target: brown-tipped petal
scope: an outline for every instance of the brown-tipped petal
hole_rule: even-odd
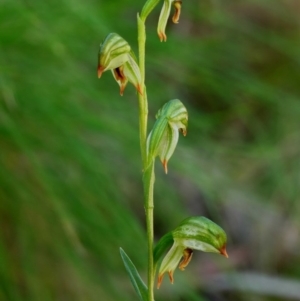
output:
[[[122,97],[126,86],[127,85],[125,85],[122,83],[121,82],[120,89],[120,94]]]
[[[124,74],[124,67],[122,66],[119,67],[114,69],[113,70],[114,77],[118,83],[120,87],[120,95],[123,96],[123,93],[127,84],[127,79],[125,75]]]
[[[98,64],[97,72],[98,78],[100,78],[105,69],[103,66],[99,65]]]
[[[185,136],[187,135],[187,130],[185,129],[181,129],[181,131],[184,137]]]
[[[226,257],[227,259],[229,257],[226,250],[226,245],[224,245],[220,250],[220,254]]]
[[[173,275],[174,271],[172,270],[173,271],[169,271],[168,273],[170,281],[173,285],[174,282],[174,278]]]
[[[178,23],[179,21],[181,11],[181,7],[182,1],[176,1],[174,2],[175,12],[172,18],[173,23]]]
[[[184,250],[183,254],[183,258],[179,265],[179,269],[183,271],[187,265],[188,265],[192,258],[193,250],[188,248]]]
[[[142,97],[143,95],[143,90],[141,85],[139,83],[136,88],[138,92]]]
[[[168,173],[167,162],[167,160],[163,160],[161,161],[163,166],[163,167],[166,174]]]
[[[166,42],[167,41],[167,37],[165,33],[161,31],[159,31],[158,34],[160,41],[163,42],[163,41]]]
[[[159,274],[158,277],[157,289],[159,289],[163,279],[164,275],[165,274]]]

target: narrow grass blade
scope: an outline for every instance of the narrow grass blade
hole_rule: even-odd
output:
[[[147,301],[148,292],[148,288],[147,287],[141,278],[136,268],[128,256],[122,248],[120,248],[120,253],[124,264],[134,288],[138,295],[141,301]]]

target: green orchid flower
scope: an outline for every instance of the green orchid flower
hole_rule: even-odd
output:
[[[175,282],[174,281],[173,273],[178,265],[180,270],[184,270],[192,258],[193,250],[199,250],[205,252],[209,252],[218,253],[226,257],[228,257],[226,249],[227,236],[223,229],[213,222],[203,216],[199,217],[190,217],[186,219],[174,230],[163,236],[154,249],[154,254],[155,266],[167,249],[170,249],[162,261],[159,270],[157,287],[159,288],[162,282],[165,273],[168,273],[171,283]]]
[[[128,82],[132,83],[140,94],[143,94],[141,82],[141,76],[139,67],[135,56],[128,42],[116,33],[110,33],[104,40],[100,47],[98,57],[98,69],[97,67],[98,78],[102,77],[102,73],[108,70],[111,70],[115,79],[120,87],[120,94],[123,95],[124,90]]]
[[[183,134],[185,136],[187,132],[188,115],[187,111],[185,107],[180,100],[174,99],[165,104],[159,111],[156,116],[157,119],[152,130],[149,135],[147,141],[148,158],[149,162],[157,156],[159,156],[163,166],[166,174],[168,172],[167,165],[168,162],[175,150],[179,137],[179,129]]]

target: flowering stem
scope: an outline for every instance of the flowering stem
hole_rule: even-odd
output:
[[[153,197],[154,183],[155,179],[154,172],[154,160],[148,165],[147,154],[147,133],[148,111],[147,93],[145,83],[145,45],[146,39],[145,20],[141,20],[138,14],[137,18],[138,34],[139,66],[141,74],[143,96],[138,93],[139,105],[139,114],[140,136],[140,144],[143,166],[143,170],[144,174],[143,178],[144,188],[144,204],[146,216],[147,233],[148,251],[148,301],[154,301],[154,279],[155,275],[154,271],[153,250],[154,233],[153,220],[153,212],[154,208]]]
[[[154,209],[153,194],[155,178],[154,171],[154,159],[145,171],[143,179],[144,185],[145,208],[146,216],[147,229],[148,251],[148,301],[154,301],[154,281],[155,273],[153,253],[154,229],[153,224],[153,211]]]

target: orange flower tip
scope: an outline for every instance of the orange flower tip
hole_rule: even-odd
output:
[[[163,279],[164,274],[160,274],[158,277],[157,289],[159,289]]]
[[[166,34],[165,33],[160,31],[159,33],[158,31],[158,35],[161,42],[164,42],[162,41],[166,42],[167,38]]]
[[[182,129],[182,133],[184,137],[185,136],[187,135],[187,130]]]
[[[192,258],[193,252],[193,250],[188,248],[184,250],[183,255],[183,259],[180,263],[179,265],[179,269],[182,271],[184,271],[185,267],[188,265]]]
[[[177,16],[176,12],[172,18],[172,20],[174,24],[178,24],[179,22],[179,16]]]
[[[143,90],[141,85],[139,83],[136,88],[137,88],[138,93],[142,96],[143,96]]]
[[[122,97],[125,89],[125,86],[121,86],[120,89],[120,94]]]
[[[181,10],[181,1],[176,1],[175,3],[174,1],[175,12],[172,18],[173,23],[178,23],[179,21]]]
[[[226,245],[224,245],[220,250],[220,254],[226,257],[227,259],[229,257],[226,250]]]
[[[167,160],[163,160],[162,163],[164,170],[166,174],[168,173],[167,162]]]
[[[170,281],[173,285],[174,282],[173,271],[169,271],[168,273]]]
[[[97,74],[99,79],[101,77],[102,73],[103,73],[105,68],[100,65],[98,65]]]

